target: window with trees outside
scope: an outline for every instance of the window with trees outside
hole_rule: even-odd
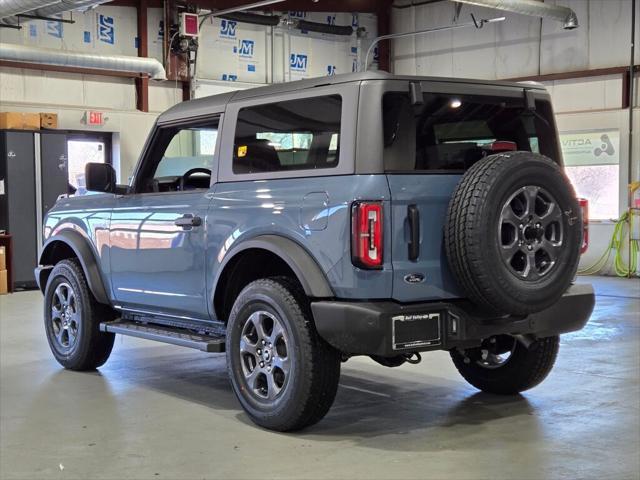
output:
[[[619,215],[619,158],[620,136],[618,130],[600,130],[598,131],[582,131],[560,133],[560,139],[566,172],[576,191],[577,197],[589,199],[589,219],[602,220],[618,219]]]

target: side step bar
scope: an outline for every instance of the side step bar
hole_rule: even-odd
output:
[[[147,324],[137,322],[122,320],[106,322],[100,323],[100,330],[104,332],[116,333],[180,346],[191,348],[210,353],[219,353],[225,351],[225,336],[202,335],[186,329]]]

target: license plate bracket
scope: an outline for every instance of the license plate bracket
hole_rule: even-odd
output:
[[[437,346],[441,344],[441,328],[442,312],[432,312],[430,313],[416,313],[396,315],[392,316],[392,345],[394,350],[403,350]]]

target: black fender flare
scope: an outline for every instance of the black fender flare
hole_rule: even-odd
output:
[[[53,265],[53,260],[51,256],[56,243],[61,242],[65,244],[73,250],[80,263],[85,274],[88,285],[95,298],[99,303],[106,304],[110,304],[109,300],[99,266],[93,251],[88,243],[88,240],[79,233],[71,230],[64,230],[47,239],[43,246],[39,261],[39,265],[46,266]],[[47,274],[43,268],[39,274],[38,282],[43,293],[46,285],[46,281],[50,272],[49,268]]]
[[[312,298],[334,298],[334,293],[324,273],[318,264],[308,252],[298,243],[288,238],[277,235],[261,235],[244,241],[233,247],[227,254],[221,263],[216,274],[213,284],[214,299],[220,287],[219,281],[229,263],[241,252],[251,249],[259,249],[266,250],[280,257],[291,269],[297,277],[306,295]]]

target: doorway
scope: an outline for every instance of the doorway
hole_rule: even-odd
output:
[[[82,195],[87,194],[85,178],[85,165],[88,163],[112,163],[111,146],[111,133],[82,133],[68,133],[67,138],[68,166],[68,184],[74,189],[76,195]]]

